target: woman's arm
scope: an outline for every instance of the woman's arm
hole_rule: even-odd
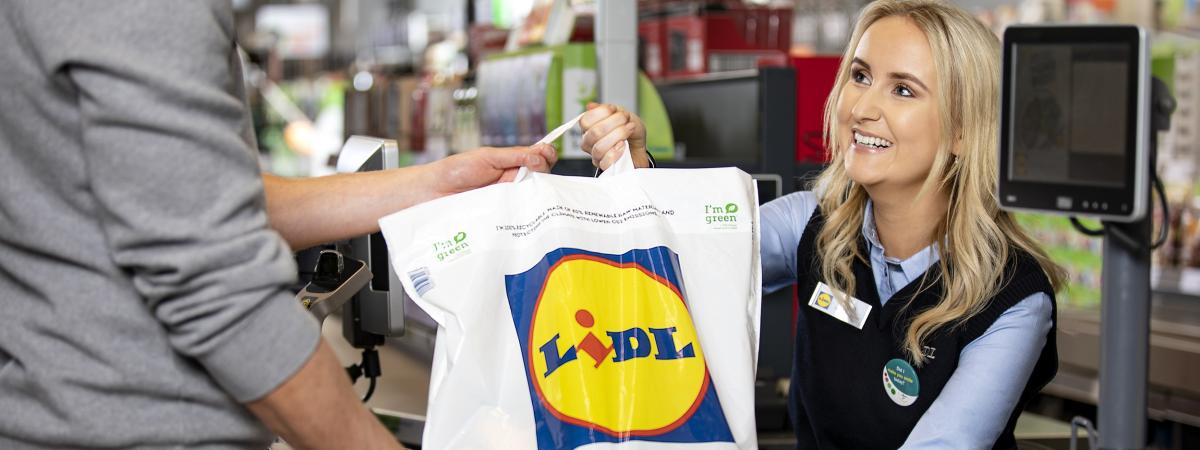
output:
[[[1046,341],[1046,337],[1051,327],[1052,306],[1049,297],[1043,293],[1036,293],[1018,303],[1001,315],[985,333],[963,349],[957,368],[938,397],[918,422],[901,448],[907,450],[945,448],[970,449],[991,448],[1009,420]]]
[[[784,196],[762,205],[760,209],[761,231],[760,242],[762,274],[764,294],[795,284],[797,277],[796,265],[798,245],[808,223],[817,206],[816,195],[810,191],[803,191]]]

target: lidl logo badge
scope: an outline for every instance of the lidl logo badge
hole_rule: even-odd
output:
[[[821,292],[818,296],[816,301],[818,306],[822,308],[828,308],[832,302],[832,298],[830,294],[825,292]]]
[[[506,276],[506,289],[522,351],[532,402],[539,449],[571,449],[597,442],[615,443],[633,440],[680,443],[734,442],[707,369],[702,349],[688,311],[677,256],[665,246],[613,255],[574,249],[555,249],[524,273]]]

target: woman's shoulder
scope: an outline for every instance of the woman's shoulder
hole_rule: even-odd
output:
[[[1054,289],[1050,280],[1037,257],[1026,250],[1013,246],[998,288],[983,315],[984,321],[989,323],[996,318],[1008,318],[1005,320],[1034,323],[1042,323],[1052,318],[1056,309]],[[986,316],[992,316],[993,320],[987,320]]]
[[[1053,289],[1045,267],[1040,259],[1030,252],[1016,245],[1011,248],[1004,275],[1005,285],[1030,285],[1027,290],[1044,291],[1048,294],[1053,295]]]

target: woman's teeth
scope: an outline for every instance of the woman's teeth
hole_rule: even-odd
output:
[[[855,131],[854,135],[854,139],[857,144],[875,148],[887,148],[891,146],[891,142],[881,138],[865,136]]]

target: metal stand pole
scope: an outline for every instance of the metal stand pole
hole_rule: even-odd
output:
[[[1147,380],[1149,343],[1151,240],[1153,221],[1153,189],[1146,189],[1148,210],[1144,219],[1131,223],[1107,223],[1103,255],[1100,350],[1100,385],[1098,415],[1100,440],[1099,447],[1106,450],[1144,449],[1146,445]],[[1157,133],[1168,129],[1175,102],[1166,85],[1160,79],[1152,78],[1150,106],[1149,170],[1155,174]]]
[[[1102,282],[1103,286],[1100,343],[1100,386],[1098,411],[1101,449],[1112,450],[1144,449],[1146,440],[1146,401],[1150,299],[1150,240],[1152,221],[1149,213],[1146,219],[1127,224],[1107,223],[1108,233],[1104,241]],[[1110,234],[1115,232],[1123,232],[1140,244],[1137,248],[1131,248],[1121,239],[1115,239]]]

